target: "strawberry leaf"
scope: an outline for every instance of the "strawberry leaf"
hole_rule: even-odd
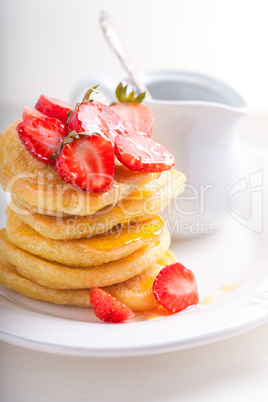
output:
[[[142,103],[143,99],[144,100],[146,93],[147,92],[142,92],[144,93],[140,93],[136,98],[136,103]]]
[[[115,94],[116,92],[116,96],[119,102],[134,103],[141,103],[145,97],[146,93],[147,92],[144,92],[136,96],[135,92],[133,89],[127,96],[127,89],[128,85],[122,86],[124,85],[120,82],[116,89]],[[113,102],[112,106],[114,104]]]

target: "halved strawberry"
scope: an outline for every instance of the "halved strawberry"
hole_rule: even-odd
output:
[[[178,312],[188,307],[188,306],[197,304],[199,300],[197,284],[194,274],[180,263],[174,263],[174,264],[167,266],[160,271],[155,280],[153,286],[153,292],[156,299],[164,308],[173,313]]]
[[[131,103],[121,102],[111,106],[111,109],[117,114],[124,124],[126,131],[137,133],[143,135],[147,137],[151,137],[153,133],[154,122],[154,118],[153,114],[149,108],[144,105],[136,103]]]
[[[70,105],[56,99],[45,96],[46,95],[41,95],[36,104],[35,107],[37,110],[49,117],[57,118],[58,119],[65,124],[68,118],[68,114],[72,109],[73,111],[73,106]]]
[[[80,188],[85,191],[94,191],[92,192],[104,191],[109,187],[113,179],[114,169],[114,154],[112,144],[106,139],[99,135],[95,134],[79,133],[72,132],[65,140],[62,148],[56,159],[56,168],[59,175],[64,181]]]
[[[24,106],[23,109],[23,120],[26,120],[28,118],[32,119],[38,117],[47,117],[44,114],[33,108],[26,106]]]
[[[21,122],[17,127],[17,131],[20,138],[22,142],[28,150],[35,158],[44,163],[49,164],[53,164],[56,162],[49,158],[58,150],[63,140],[66,136],[68,134],[66,126],[58,120],[56,119],[45,117],[37,118],[29,118]]]
[[[120,162],[130,169],[133,170],[147,172],[159,172],[171,169],[175,164],[175,160],[172,154],[161,145],[157,143],[150,138],[134,133],[128,133],[127,136],[117,136],[115,143],[115,153]]]
[[[109,140],[114,144],[115,138],[118,134],[125,134],[125,129],[123,124],[120,120],[118,116],[107,106],[97,101],[84,101],[79,104],[71,114],[67,124],[69,131],[84,132],[90,133],[95,132],[99,133]]]
[[[126,131],[132,132],[143,135],[147,137],[151,137],[153,132],[154,120],[153,114],[149,108],[141,104],[141,103],[145,97],[145,92],[141,93],[136,96],[134,89],[127,95],[128,85],[119,84],[116,89],[116,96],[119,102],[119,103],[114,102],[110,107],[121,119],[125,127]]]
[[[90,295],[90,300],[93,312],[101,320],[107,322],[111,322],[116,323],[125,321],[133,317],[134,313],[126,306],[122,303],[100,288],[92,287]]]

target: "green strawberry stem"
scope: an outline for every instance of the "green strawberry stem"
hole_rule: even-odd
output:
[[[146,93],[147,92],[140,93],[140,94],[136,96],[135,92],[133,89],[127,96],[127,89],[128,85],[122,86],[124,85],[120,82],[116,89],[115,94],[116,92],[116,96],[119,102],[134,103],[140,103],[144,100]]]
[[[97,94],[99,93],[95,90],[98,88],[98,85],[97,85],[93,87],[89,89],[88,89],[84,95],[82,102],[78,102],[73,110],[70,110],[67,115],[67,119],[66,124],[68,125],[70,119],[73,112],[77,112],[79,105],[83,102],[91,102],[94,100],[89,98],[93,92]]]
[[[98,91],[95,90],[97,89],[99,85],[97,85],[93,87],[89,89],[88,89],[83,98],[83,102],[88,101],[88,102],[92,102],[93,99],[90,99],[92,93],[94,93],[98,94]]]
[[[101,136],[99,133],[95,132],[89,133],[85,132],[81,132],[77,133],[77,132],[73,130],[67,137],[65,137],[58,150],[58,151],[51,156],[50,159],[55,160],[60,153],[64,145],[65,145],[72,142],[74,138],[78,138],[81,136],[91,136],[96,135]]]

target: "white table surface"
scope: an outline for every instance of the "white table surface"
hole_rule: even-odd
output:
[[[149,402],[169,402],[173,401],[194,402],[241,402],[268,402],[268,323],[258,328],[234,338],[203,346],[177,352],[151,356],[124,358],[83,358],[49,354],[25,349],[0,341],[0,402],[11,402],[24,401],[28,402],[59,401],[72,402],[93,401],[130,402],[134,401]],[[250,115],[240,123],[240,135],[245,139],[260,144],[268,149],[268,115]],[[6,119],[12,116],[12,111],[8,116],[5,112],[5,118],[1,119],[1,126],[7,124]]]
[[[36,402],[62,402],[98,401],[127,402],[167,402],[175,401],[192,402],[245,402],[249,401],[268,402],[268,324],[250,332],[231,339],[208,345],[178,352],[144,357],[120,358],[80,358],[42,353],[17,347],[4,343],[0,344],[1,361],[0,376],[0,402],[15,402],[19,401]]]

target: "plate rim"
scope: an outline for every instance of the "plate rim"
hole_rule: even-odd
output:
[[[239,325],[234,325],[215,330],[214,332],[197,335],[182,341],[175,341],[167,343],[159,343],[151,346],[145,345],[136,347],[136,346],[124,348],[90,348],[82,346],[69,346],[43,342],[37,340],[33,340],[14,334],[10,334],[0,329],[0,340],[17,346],[41,352],[61,355],[83,357],[128,357],[152,355],[166,353],[183,350],[218,342],[232,338],[253,330],[258,327],[268,323],[268,312],[257,316],[253,319],[244,322]]]

